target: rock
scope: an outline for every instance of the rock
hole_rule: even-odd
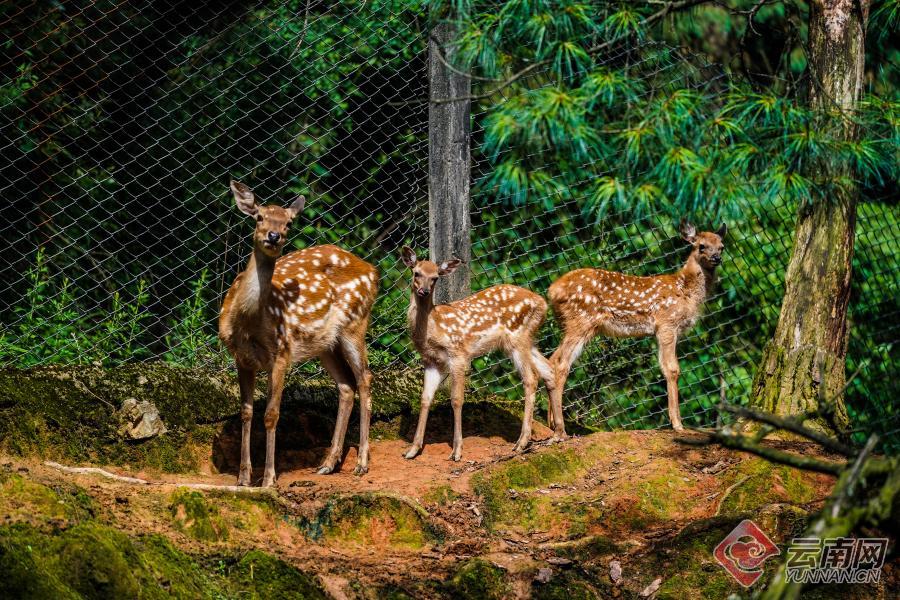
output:
[[[638,595],[643,598],[648,598],[654,595],[658,591],[660,587],[662,582],[662,578],[657,578]]]
[[[553,575],[552,569],[545,567],[541,567],[538,571],[534,578],[534,581],[541,584],[545,584],[549,582]]]
[[[148,439],[168,432],[155,405],[148,401],[139,401],[134,398],[128,398],[123,403],[118,413],[122,423],[118,431],[120,435],[129,439],[136,440]]]
[[[609,564],[609,576],[612,583],[617,585],[621,582],[622,576],[622,570],[621,563],[616,560],[612,560]]]

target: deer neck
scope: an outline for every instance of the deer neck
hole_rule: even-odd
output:
[[[255,316],[264,315],[271,296],[272,282],[276,259],[266,254],[257,248],[255,248],[245,271],[244,283],[237,304],[241,313],[248,316]]]
[[[714,269],[709,269],[702,266],[697,256],[697,251],[692,252],[687,261],[681,270],[681,276],[690,297],[692,298],[699,304],[703,303],[714,286],[715,280],[715,273]]]
[[[416,347],[421,349],[426,344],[428,337],[428,325],[431,314],[434,308],[433,298],[431,294],[421,299],[413,290],[410,299],[410,305],[408,311],[408,320],[411,332],[411,336]]]

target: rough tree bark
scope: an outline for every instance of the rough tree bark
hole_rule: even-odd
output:
[[[429,106],[429,202],[430,258],[439,263],[455,257],[462,259],[466,264],[439,282],[435,292],[435,303],[447,303],[470,295],[471,228],[470,211],[470,100],[437,103],[433,101],[439,99],[466,98],[471,94],[471,81],[469,77],[449,69],[439,57],[439,52],[447,52],[447,59],[452,61],[452,43],[457,33],[449,22],[440,22],[432,29],[429,41],[429,73],[431,102]]]
[[[765,349],[752,389],[751,403],[760,409],[780,415],[794,415],[817,410],[822,398],[833,399],[834,405],[829,420],[820,419],[816,426],[832,434],[846,428],[848,421],[842,393],[845,383],[845,362],[848,338],[847,312],[850,289],[858,190],[847,183],[852,173],[851,165],[832,161],[820,161],[808,167],[808,175],[817,183],[813,199],[800,207],[793,250],[786,274],[786,290],[775,335]],[[863,86],[865,33],[870,0],[814,0],[810,3],[809,42],[810,107],[834,117],[826,120],[834,135],[854,140],[858,134],[847,115],[857,107]]]

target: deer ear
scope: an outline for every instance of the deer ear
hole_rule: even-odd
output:
[[[695,226],[685,219],[682,219],[679,229],[681,235],[683,239],[689,243],[693,244],[696,238],[696,230]]]
[[[410,268],[414,268],[417,262],[417,258],[415,253],[409,246],[404,246],[401,251],[401,257],[404,264]]]
[[[234,196],[236,205],[241,211],[249,216],[254,217],[257,215],[259,210],[255,200],[255,196],[248,186],[236,181],[232,180],[230,186]]]
[[[717,231],[716,233],[720,238],[724,240],[727,231],[727,227],[725,223],[723,222],[720,227]]]
[[[306,199],[303,195],[297,197],[287,209],[290,214],[291,212],[291,219],[295,218],[299,213],[301,213],[304,207]]]
[[[439,267],[439,276],[443,277],[447,276],[451,274],[460,266],[464,264],[463,260],[456,258],[447,261],[442,263]]]

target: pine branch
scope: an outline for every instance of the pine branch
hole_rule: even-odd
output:
[[[780,417],[773,414],[728,404],[722,404],[720,409],[740,417],[771,425],[777,429],[788,431],[799,435],[816,442],[834,452],[850,457],[855,455],[854,449],[822,433],[815,431],[804,426],[805,417],[798,418]]]
[[[530,73],[541,67],[552,63],[553,59],[549,58],[535,62],[515,73],[490,90],[479,94],[473,94],[451,98],[431,99],[433,104],[443,104],[461,101],[473,101],[488,98],[503,90]],[[680,0],[676,1],[665,2],[663,8],[640,21],[641,26],[646,27],[654,24],[674,12],[685,10],[704,3],[715,3],[715,0]],[[590,47],[584,51],[588,54],[595,54],[610,47],[621,38],[615,38]],[[471,77],[471,75],[453,68],[454,72]],[[439,57],[446,66],[448,64]]]

